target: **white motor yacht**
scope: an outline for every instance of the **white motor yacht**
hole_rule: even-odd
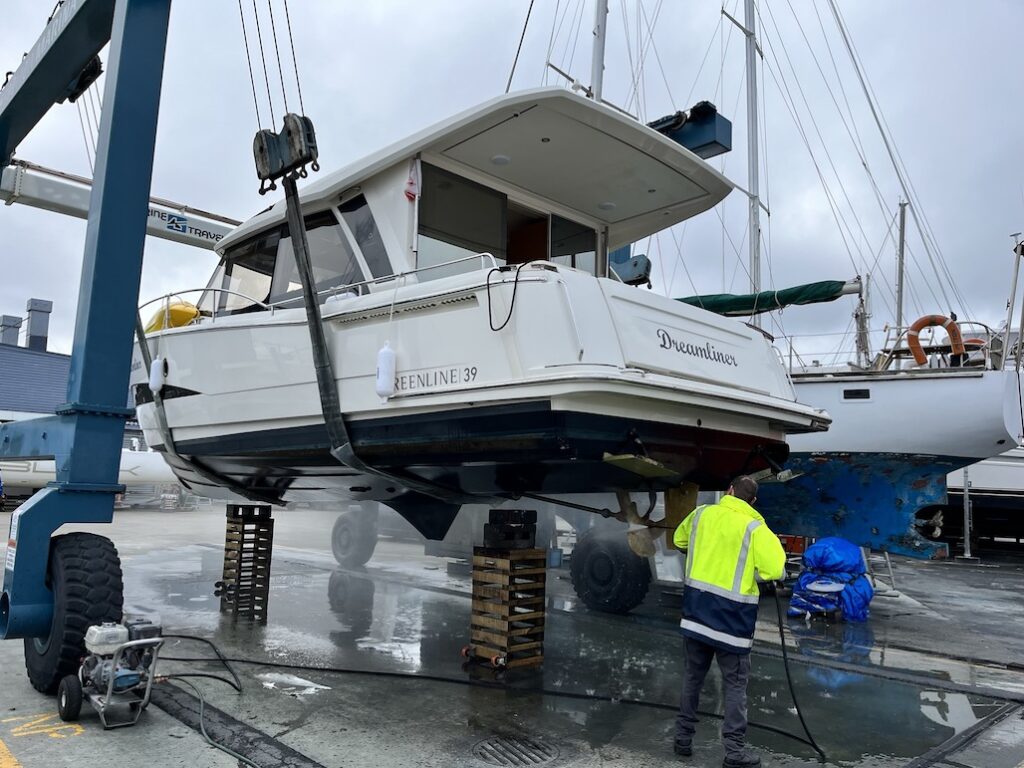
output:
[[[733,186],[697,155],[626,115],[557,87],[499,97],[305,186],[301,201],[326,338],[351,451],[349,461],[334,458],[319,395],[310,338],[283,200],[241,225],[219,243],[221,262],[205,290],[158,299],[146,343],[156,363],[149,372],[137,344],[132,379],[139,419],[149,445],[163,452],[181,481],[200,496],[241,495],[272,501],[378,500],[393,507],[430,538],[442,538],[461,503],[515,498],[521,495],[666,489],[688,481],[719,490],[736,474],[776,468],[788,458],[787,435],[827,429],[826,411],[799,404],[781,358],[765,336],[744,324],[620,282],[609,268],[608,252],[714,207]]]

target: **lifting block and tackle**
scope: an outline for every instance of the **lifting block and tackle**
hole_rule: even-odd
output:
[[[215,594],[220,597],[220,611],[236,619],[240,617],[263,623],[267,621],[274,524],[270,505],[227,504],[227,515],[223,576],[222,581],[217,582]]]
[[[536,529],[536,512],[524,510],[490,510],[489,523],[485,525],[484,546],[474,547],[472,581],[471,644],[463,647],[463,656],[487,660],[492,666],[512,668],[539,665],[543,660],[547,550],[535,547]]]

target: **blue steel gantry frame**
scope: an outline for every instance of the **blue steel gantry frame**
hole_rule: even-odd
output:
[[[171,0],[65,0],[0,95],[0,168],[8,164],[15,148],[107,42],[111,43],[83,262],[66,403],[54,416],[0,426],[0,458],[55,457],[58,479],[19,508],[12,517],[0,599],[0,638],[45,637],[50,633],[54,598],[46,583],[50,537],[62,524],[112,521],[114,495],[123,489],[117,483],[124,422],[133,410],[126,407],[167,32]]]

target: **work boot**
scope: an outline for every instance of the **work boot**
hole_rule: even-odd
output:
[[[756,768],[761,765],[761,759],[755,752],[749,749],[745,749],[739,752],[728,753],[723,762],[723,768]]]
[[[692,742],[688,741],[684,742],[678,740],[674,742],[674,752],[677,756],[688,757],[692,756]]]

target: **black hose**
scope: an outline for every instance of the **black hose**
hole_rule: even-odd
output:
[[[408,680],[415,680],[507,691],[525,694],[539,694],[547,696],[587,701],[597,701],[643,707],[674,712],[678,711],[678,706],[636,699],[620,698],[609,695],[576,693],[562,690],[544,689],[522,689],[512,688],[500,683],[426,674],[367,670],[350,668],[327,667],[226,657],[219,655],[217,659],[161,657],[170,661],[206,662],[225,661],[238,664],[333,674],[344,674]],[[779,727],[753,721],[747,721],[750,727],[779,735],[809,746],[823,756],[824,754],[813,741]],[[724,716],[712,711],[698,710],[699,715],[721,720]]]
[[[210,647],[216,655],[220,662],[231,675],[234,682],[232,683],[223,678],[217,677],[215,678],[230,684],[237,692],[241,693],[242,689],[240,678],[229,662],[214,643],[206,638],[198,636],[177,634],[163,634],[162,637],[166,639],[178,639],[187,640],[204,643]],[[160,656],[169,661],[190,661],[193,659],[177,659],[173,657]]]
[[[213,740],[206,731],[204,720],[206,702],[200,689],[187,680],[181,680],[182,683],[186,685],[194,691],[200,702],[198,719],[201,734],[209,745],[223,752],[243,764],[256,768],[261,768],[261,766],[255,762],[233,750],[229,747]],[[181,679],[185,675],[170,675],[161,677],[165,679]],[[223,678],[216,678],[226,683],[230,682]]]
[[[813,748],[823,763],[827,761],[827,757],[825,753],[817,744],[810,732],[803,715],[795,693],[795,689],[791,675],[784,631],[784,622],[780,599],[778,593],[778,585],[777,584],[773,592],[777,612],[778,624],[784,669],[790,694],[801,725],[807,738],[805,742]]]

